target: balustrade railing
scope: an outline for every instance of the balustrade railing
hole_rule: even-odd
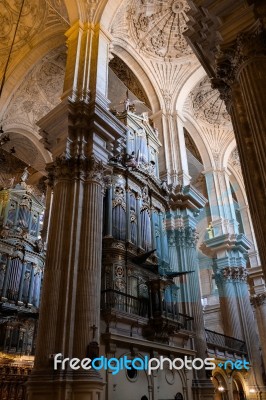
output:
[[[6,365],[0,365],[0,400],[26,400],[26,389],[25,384],[31,371],[31,368],[27,368],[23,367]]]
[[[153,315],[150,307],[150,303],[148,298],[141,298],[137,297],[112,289],[108,289],[103,291],[102,290],[101,305],[102,310],[107,311],[113,309],[117,311],[125,312],[131,314],[141,316],[146,318],[155,317],[160,317],[175,321],[179,327],[188,330],[192,330],[192,324],[193,318],[184,314],[178,313],[178,304],[176,303],[167,302],[163,301],[162,306],[159,311],[155,311]]]
[[[139,298],[122,292],[110,289],[102,291],[102,297],[101,299],[102,309],[105,310],[115,309],[119,311],[141,316],[144,317],[148,317],[149,307],[148,299],[143,298]]]
[[[240,353],[244,355],[247,354],[247,349],[246,344],[244,341],[228,336],[206,329],[205,328],[206,334],[206,338],[207,344],[208,344],[219,349],[227,350],[232,351],[236,353]]]

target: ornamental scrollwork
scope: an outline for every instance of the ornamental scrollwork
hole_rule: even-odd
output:
[[[65,181],[80,180],[88,182],[94,182],[104,186],[104,175],[107,169],[103,164],[103,163],[95,158],[94,155],[84,158],[73,158],[75,157],[68,158],[64,155],[57,158],[54,162],[49,164],[46,168],[48,172],[48,177],[50,184],[54,185],[58,181]]]
[[[187,28],[187,23],[188,19],[187,14],[189,7],[185,0],[159,1],[159,0],[143,2],[142,0],[133,0],[129,14],[130,26],[134,38],[142,51],[151,56],[167,59],[173,59],[193,53],[191,49],[184,38],[183,33]]]
[[[266,293],[261,293],[256,295],[255,295],[251,297],[251,304],[256,308],[262,306],[264,304],[266,304]]]
[[[223,269],[222,268],[221,274],[224,280],[227,281],[233,281],[246,282],[247,280],[248,274],[248,270],[247,272],[246,268],[240,267],[227,267]]]

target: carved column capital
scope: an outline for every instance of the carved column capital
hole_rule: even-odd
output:
[[[100,184],[103,188],[106,184],[108,185],[109,181],[106,175],[107,171],[107,167],[104,166],[102,162],[97,160],[92,154],[91,156],[82,158],[77,157],[77,158],[72,157],[68,158],[65,156],[58,157],[55,161],[47,166],[48,176],[51,185],[55,185],[59,181],[69,181],[80,180],[86,182],[92,182]]]
[[[251,303],[255,308],[259,307],[264,304],[266,304],[266,292],[263,293],[255,295],[254,294],[251,298]]]
[[[266,56],[266,31],[260,23],[256,23],[249,32],[241,32],[231,46],[224,49],[219,52],[216,58],[216,77],[213,81],[213,86],[220,91],[221,95],[227,97],[227,94],[230,87],[236,81],[237,75],[243,64],[256,57]]]
[[[221,270],[220,275],[224,281],[239,282],[247,282],[248,273],[246,269],[242,267],[226,267]]]

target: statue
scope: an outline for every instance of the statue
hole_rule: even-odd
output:
[[[135,152],[133,150],[130,156],[129,154],[126,155],[126,159],[125,163],[126,167],[129,167],[136,168],[138,164],[135,156]]]
[[[28,178],[30,174],[27,168],[29,167],[25,167],[20,179],[20,183],[24,182],[25,183]]]

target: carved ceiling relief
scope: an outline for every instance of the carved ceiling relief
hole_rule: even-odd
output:
[[[185,0],[174,0],[170,1],[158,0],[149,0],[145,1],[139,0],[133,0],[129,12],[129,18],[132,35],[134,39],[141,51],[152,57],[161,58],[165,60],[169,60],[193,53],[182,34],[187,28],[186,24],[188,19],[186,14],[189,8]]]
[[[9,127],[13,124],[17,124],[20,123],[25,126],[25,125],[36,131],[38,128],[35,123],[45,115],[60,102],[60,97],[62,93],[63,87],[65,68],[66,56],[64,46],[59,49],[55,49],[40,61],[29,73],[14,95],[12,97],[3,119],[4,125]]]
[[[45,17],[46,5],[42,0],[25,0],[18,29],[16,34],[16,38],[14,44],[14,51],[26,44],[38,31]],[[11,45],[17,23],[21,6],[21,1],[13,0],[2,0],[0,10],[0,51],[4,50],[8,51]]]
[[[223,101],[220,97],[218,90],[214,90],[208,77],[206,76],[198,83],[190,95],[190,105],[189,103],[190,112],[198,123],[205,139],[209,144],[215,164],[219,167],[222,162],[222,158],[225,150],[234,137],[233,129],[230,117]],[[188,112],[188,103],[186,106],[186,112]]]
[[[191,94],[191,101],[193,110],[195,117],[199,119],[212,125],[220,125],[225,126],[231,124],[231,120],[224,103],[221,99],[218,90],[212,89],[210,79],[206,76],[194,89]]]
[[[240,161],[239,154],[237,148],[235,148],[232,152],[228,161],[228,162],[234,170],[235,169],[238,174],[242,177],[242,171]]]

